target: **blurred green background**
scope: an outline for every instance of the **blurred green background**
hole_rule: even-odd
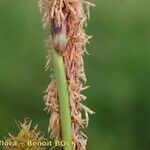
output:
[[[87,32],[93,35],[93,39],[88,47],[91,56],[85,56],[85,65],[88,83],[92,87],[84,93],[88,96],[87,105],[97,113],[90,118],[90,124],[86,132],[89,135],[88,150],[150,150],[150,103],[149,99],[150,95],[150,0],[93,0],[97,6],[91,9],[91,19],[88,25]],[[44,71],[46,51],[44,45],[44,40],[48,37],[47,32],[42,29],[41,24],[41,15],[37,6],[37,0],[0,0],[0,139],[7,135],[7,131],[16,133],[17,129],[14,120],[22,120],[26,117],[32,118],[34,124],[39,123],[39,128],[47,133],[47,129],[49,116],[45,111],[42,111],[44,107],[43,99],[44,91],[49,82],[49,72]]]

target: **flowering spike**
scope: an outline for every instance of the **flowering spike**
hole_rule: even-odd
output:
[[[2,148],[4,149],[2,150],[44,150],[47,149],[43,146],[36,145],[36,146],[34,145],[30,145],[29,142],[30,142],[34,143],[32,142],[38,143],[46,141],[46,139],[44,137],[42,132],[38,130],[37,125],[32,129],[31,126],[32,121],[28,120],[30,119],[25,119],[23,123],[22,122],[18,122],[17,125],[19,129],[19,131],[18,135],[15,136],[9,133],[8,132],[9,137],[4,140],[8,143],[10,143]]]
[[[48,43],[52,43],[57,51],[62,55],[65,68],[65,70],[68,86],[71,112],[72,132],[73,141],[74,141],[76,145],[73,150],[86,150],[87,138],[83,132],[82,129],[88,125],[89,119],[88,114],[92,114],[95,113],[81,103],[86,98],[81,92],[85,89],[83,83],[86,83],[86,78],[84,70],[84,64],[83,57],[84,53],[87,53],[86,44],[88,44],[91,37],[86,34],[84,29],[87,24],[87,20],[90,16],[89,11],[89,7],[95,5],[85,0],[40,0],[39,3],[40,7],[44,14],[43,19],[43,26],[47,28],[52,30],[52,38],[48,39]],[[46,90],[46,95],[44,99],[47,111],[51,111],[51,115],[48,128],[51,134],[51,137],[55,139],[62,139],[60,128],[60,115],[58,94],[58,90],[56,84],[56,76],[52,76],[51,81]],[[46,66],[48,67],[48,64],[53,70],[53,64],[51,60],[52,49],[48,47],[48,62]],[[81,112],[82,110],[85,111],[85,119]],[[51,61],[52,65],[49,63]]]

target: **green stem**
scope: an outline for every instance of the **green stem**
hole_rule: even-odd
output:
[[[68,87],[66,77],[65,71],[64,67],[63,56],[60,54],[55,50],[53,50],[53,57],[54,71],[56,78],[56,83],[58,91],[59,100],[60,116],[61,130],[62,136],[62,140],[66,142],[67,144],[62,148],[65,150],[72,150],[72,135],[71,122],[71,118],[70,105],[69,100]]]

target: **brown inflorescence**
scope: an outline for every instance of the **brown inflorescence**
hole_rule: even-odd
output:
[[[48,52],[47,58],[46,69],[51,68],[53,71],[53,65],[51,59],[51,53],[52,49],[51,49],[50,45],[54,45],[53,46],[63,57],[69,92],[70,103],[72,124],[72,134],[73,140],[76,145],[75,150],[85,150],[87,142],[87,136],[83,132],[83,128],[88,126],[89,119],[88,114],[93,114],[94,112],[84,105],[83,105],[82,101],[86,100],[86,96],[83,95],[82,91],[88,88],[88,86],[84,86],[86,82],[86,78],[85,74],[84,67],[83,55],[87,52],[86,45],[91,37],[86,34],[84,29],[87,23],[87,20],[89,16],[89,6],[95,6],[94,4],[87,1],[81,0],[40,0],[39,3],[41,9],[44,14],[43,19],[43,26],[51,31],[51,37],[47,40]],[[51,74],[51,81],[47,88],[46,93],[44,99],[46,107],[45,109],[49,112],[51,112],[51,115],[49,123],[49,130],[53,139],[57,140],[61,140],[60,120],[59,113],[59,105],[58,96],[55,78],[55,75]],[[81,112],[85,112],[85,116],[83,113]]]

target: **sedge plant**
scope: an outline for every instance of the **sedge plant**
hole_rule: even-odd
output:
[[[95,6],[94,4],[85,0],[40,0],[39,3],[40,8],[43,13],[43,26],[50,31],[49,37],[46,43],[48,50],[46,68],[46,70],[50,68],[52,72],[51,75],[51,80],[46,90],[46,94],[44,97],[45,106],[45,110],[51,113],[48,129],[50,133],[51,138],[58,141],[62,141],[65,143],[63,147],[60,147],[64,150],[86,150],[87,141],[88,137],[84,133],[83,129],[88,126],[89,118],[89,114],[93,114],[94,112],[84,105],[82,102],[88,98],[81,92],[88,88],[86,85],[86,77],[84,69],[84,64],[83,57],[85,53],[88,53],[86,49],[86,45],[91,37],[86,34],[85,29],[87,24],[87,20],[90,16],[89,11],[89,6]],[[22,123],[18,124],[20,130],[17,136],[13,136],[12,134],[9,134],[9,138],[6,138],[6,141],[11,142],[16,141],[17,143],[16,147],[8,146],[4,147],[4,150],[31,150],[43,150],[46,148],[42,146],[33,147],[29,147],[25,144],[30,140],[34,142],[41,142],[46,140],[36,126],[32,131],[31,126],[31,121],[26,120]],[[84,116],[82,112],[86,113]]]
[[[81,92],[89,87],[85,85],[86,83],[86,78],[85,74],[84,67],[83,55],[87,52],[86,45],[91,37],[85,33],[85,27],[87,24],[87,20],[89,17],[89,6],[96,6],[92,3],[84,0],[40,0],[39,3],[40,8],[43,13],[43,26],[50,31],[50,35],[47,41],[48,53],[47,58],[46,69],[52,69],[51,81],[46,90],[46,94],[44,98],[45,103],[46,107],[45,109],[49,112],[51,112],[51,116],[49,122],[49,129],[51,137],[55,140],[64,140],[67,144],[62,148],[65,150],[85,150],[87,142],[87,136],[84,134],[83,129],[88,126],[89,119],[88,114],[93,114],[94,112],[92,111],[82,103],[87,97]],[[75,147],[72,146],[71,142],[75,142]],[[86,115],[83,115],[82,111],[84,111]]]

